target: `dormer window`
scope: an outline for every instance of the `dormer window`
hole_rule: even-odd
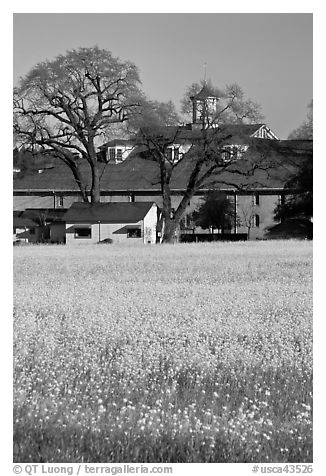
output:
[[[178,146],[176,148],[175,146],[173,150],[174,154],[174,161],[178,161],[180,156],[179,148],[180,149]]]
[[[122,162],[122,149],[120,148],[119,147],[116,151],[116,162]]]
[[[223,151],[222,152],[222,158],[223,164],[226,164],[231,162],[231,152],[229,147],[224,147]]]
[[[225,145],[223,148],[222,154],[222,158],[224,163],[228,163],[235,160],[241,159],[242,156],[246,151],[248,147],[244,145]]]
[[[228,163],[232,161],[233,160],[237,160],[239,151],[237,146],[229,145],[225,146],[224,146],[222,154],[223,161],[224,163]]]
[[[167,148],[167,153],[166,151],[167,159],[171,162],[176,162],[180,160],[181,156],[180,150],[180,146],[171,146]]]
[[[108,150],[108,154],[109,160],[113,162],[120,163],[123,161],[123,152],[122,148],[120,148],[110,147]]]
[[[116,154],[115,149],[116,148],[109,148],[108,150],[109,160],[111,161],[115,161]]]

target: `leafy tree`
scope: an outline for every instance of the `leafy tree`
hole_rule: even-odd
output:
[[[189,98],[199,93],[204,88],[213,96],[219,98],[215,114],[211,119],[211,126],[216,122],[220,123],[237,124],[245,122],[248,123],[256,123],[263,120],[260,105],[250,99],[246,99],[242,88],[236,83],[227,86],[223,89],[220,89],[212,85],[211,81],[202,81],[200,82],[195,82],[188,86],[181,101],[181,110],[184,120],[189,122],[192,117],[192,105]],[[208,113],[204,120],[209,121]]]
[[[92,202],[98,202],[100,198],[100,177],[97,159],[96,147],[101,136],[107,136],[111,128],[127,121],[135,115],[143,99],[140,89],[140,81],[136,65],[116,58],[108,51],[96,47],[71,50],[51,61],[47,60],[38,64],[22,79],[14,90],[14,128],[17,145],[24,145],[30,148],[41,147],[43,152],[59,158],[70,168],[78,185],[84,201],[88,201],[87,180],[81,175],[80,160],[87,161],[91,178],[90,198]]]
[[[163,242],[173,242],[181,222],[185,215],[189,202],[197,191],[202,188],[214,174],[214,183],[218,182],[218,176],[227,171],[231,174],[240,174],[250,173],[258,164],[238,168],[235,159],[225,160],[225,145],[231,136],[226,125],[232,116],[239,123],[248,123],[255,122],[261,118],[260,107],[250,100],[246,100],[242,91],[238,86],[234,85],[226,88],[223,94],[223,105],[217,107],[213,114],[205,104],[205,100],[201,117],[203,122],[200,128],[192,131],[184,139],[185,127],[178,123],[176,115],[174,118],[175,124],[171,126],[171,114],[161,114],[162,109],[171,111],[172,106],[165,107],[152,103],[152,107],[147,108],[148,113],[143,112],[136,143],[143,149],[142,157],[152,161],[158,164],[163,205],[162,212],[164,221]],[[171,191],[171,183],[175,175],[180,173],[182,166],[185,183],[185,187],[181,193],[181,200],[175,211],[172,210]],[[218,91],[213,88],[209,92],[214,96]],[[205,84],[207,90],[212,86]],[[193,92],[196,86],[191,86]]]
[[[199,226],[204,229],[210,229],[213,234],[215,229],[219,229],[223,234],[226,229],[231,229],[234,225],[236,219],[234,207],[233,203],[228,198],[225,194],[217,190],[210,190],[204,197],[204,201],[200,206],[193,214],[193,218],[197,226]]]
[[[275,219],[278,220],[283,221],[290,218],[304,218],[311,219],[313,216],[313,164],[312,157],[305,160],[299,170],[298,174],[289,181],[286,185],[286,189],[291,189],[296,191],[296,193],[287,197],[285,201],[277,206],[275,210]]]
[[[313,138],[313,102],[312,99],[308,106],[308,111],[306,119],[298,128],[291,132],[288,138],[289,139],[299,139],[312,140]]]
[[[289,196],[280,204],[275,208],[275,219],[278,220],[283,221],[290,218],[304,218],[311,219],[313,215],[313,162],[312,155],[304,160],[298,170],[298,173],[286,184],[286,188],[295,190],[295,194]],[[307,119],[296,129],[289,135],[289,139],[294,140],[313,140],[313,102],[312,100],[308,106]]]

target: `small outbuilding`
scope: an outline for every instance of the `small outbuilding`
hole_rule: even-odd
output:
[[[65,243],[65,222],[63,221],[63,217],[68,210],[67,208],[27,208],[21,215],[22,218],[32,220],[37,227],[34,236],[34,240],[29,240],[41,243]]]
[[[148,244],[156,244],[157,206],[154,202],[124,202],[98,203],[94,204],[81,202],[75,202],[65,214],[64,219],[66,226],[66,244],[81,244],[105,242],[121,243],[131,239],[140,242]]]
[[[24,211],[13,211],[13,242],[17,244],[24,243],[34,243],[38,241],[39,237],[39,229],[38,225],[35,221],[28,217],[24,216]]]

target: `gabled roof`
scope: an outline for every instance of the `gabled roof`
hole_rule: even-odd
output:
[[[121,202],[103,203],[98,203],[94,204],[81,202],[77,202],[72,204],[72,205],[65,215],[64,220],[68,223],[95,223],[99,222],[104,223],[135,223],[141,221],[146,215],[155,202],[131,202],[125,203]]]
[[[204,130],[192,127],[192,124],[176,126],[166,126],[151,128],[150,126],[145,129],[149,136],[159,137],[163,139],[164,141],[174,143],[194,143],[202,139],[203,139],[206,134],[211,140],[225,141],[225,143],[234,144],[245,144],[249,139],[254,137],[259,138],[259,132],[265,129],[268,136],[267,138],[279,140],[274,132],[263,123],[253,124],[230,124],[220,124],[218,127]]]
[[[237,174],[224,171],[212,177],[207,186],[212,187],[214,180],[217,187],[232,188],[236,186],[244,188],[256,187],[269,189],[278,188],[283,188],[301,162],[312,156],[313,141],[280,141],[265,139],[248,139],[249,148],[245,155],[250,159],[251,163],[258,158],[265,156],[275,165],[272,171],[267,172],[257,166],[253,174]],[[101,191],[114,192],[151,191],[159,193],[161,189],[160,184],[159,168],[156,162],[140,157],[135,151],[121,164],[113,164],[98,163],[101,177]],[[64,163],[58,160],[55,168],[47,170],[42,174],[29,175],[21,178],[16,176],[14,180],[14,192],[32,193],[34,191],[48,193],[53,191],[60,192],[70,191],[75,193],[79,190],[72,173]],[[193,165],[192,161],[183,160],[175,169],[172,176],[171,190],[183,190],[185,186]],[[91,185],[91,177],[88,163],[81,160],[80,165],[81,173],[85,178],[89,190]],[[240,160],[236,163],[241,165]]]
[[[275,133],[265,124],[262,124],[257,130],[252,133],[250,137],[254,137],[258,138],[262,137],[263,138],[274,139],[279,140],[279,139]],[[265,135],[261,135],[262,132]]]
[[[108,147],[125,146],[130,146],[134,145],[134,141],[131,139],[114,139],[112,140],[107,142],[103,144],[99,147],[99,150],[104,150],[108,148]]]

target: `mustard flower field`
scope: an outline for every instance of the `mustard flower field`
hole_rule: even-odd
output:
[[[152,246],[94,245],[84,247],[46,246],[28,246],[14,248],[14,462],[159,462],[312,462],[312,244],[308,242],[279,242],[188,244]]]

